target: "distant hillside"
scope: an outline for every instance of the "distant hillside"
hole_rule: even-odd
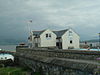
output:
[[[82,42],[86,42],[84,41],[89,42],[99,42],[99,39],[91,39],[93,40],[89,40],[81,41]]]
[[[20,39],[16,40],[17,39],[3,39],[1,40],[0,38],[0,45],[17,45],[17,44],[25,42],[23,43],[27,43],[27,41],[25,40]]]

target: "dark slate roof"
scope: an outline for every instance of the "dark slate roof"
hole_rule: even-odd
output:
[[[46,30],[41,30],[43,31],[33,31],[33,35],[34,35],[38,37]]]
[[[60,37],[67,31],[69,30],[67,29],[63,30],[57,31],[52,31],[58,36],[56,37]],[[43,31],[33,31],[33,35],[37,36],[38,37],[46,30],[41,30]]]
[[[69,30],[67,29],[63,30],[57,31],[52,31],[58,36],[56,37],[60,37],[67,31]]]

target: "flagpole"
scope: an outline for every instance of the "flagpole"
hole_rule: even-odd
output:
[[[99,34],[99,50],[100,48],[100,32]]]
[[[27,24],[28,28],[28,33],[30,34],[28,34],[30,39],[28,41],[29,46],[28,44],[29,48],[31,47],[30,41],[31,37],[30,38],[31,32],[30,24],[32,23],[32,20],[29,20]]]
[[[30,27],[30,24],[28,22],[28,27],[29,35],[31,31]]]
[[[28,25],[28,30],[30,35],[31,31],[30,25],[32,22],[32,20],[30,20],[27,25]]]

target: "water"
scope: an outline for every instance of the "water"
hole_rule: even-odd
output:
[[[7,51],[16,51],[16,46],[18,45],[0,45],[0,49]]]
[[[16,49],[16,46],[18,45],[0,45],[0,49],[2,50],[9,51],[14,51],[15,53]],[[10,54],[0,54],[0,60],[5,60],[10,59],[14,60],[14,56]]]
[[[100,51],[100,49],[90,49],[88,50],[90,51]],[[81,49],[79,50],[87,50],[89,49]]]
[[[0,49],[7,51],[16,51],[16,46],[18,45],[0,45]],[[100,49],[88,49],[91,51],[100,51]],[[81,50],[89,50],[87,49],[80,49]],[[76,48],[76,50],[77,50],[77,49]],[[78,50],[79,50],[79,49],[78,49]]]

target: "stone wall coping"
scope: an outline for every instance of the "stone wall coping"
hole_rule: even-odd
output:
[[[17,50],[19,51],[23,51],[21,50],[26,51],[33,51],[38,52],[36,51],[41,52],[48,52],[61,53],[65,53],[78,54],[83,54],[96,55],[100,55],[100,51],[92,51],[80,50],[63,50],[59,49],[55,50],[44,49],[46,50],[42,49],[44,50],[39,49],[35,49],[27,48],[20,48],[20,49],[16,49],[16,51],[17,53]]]

